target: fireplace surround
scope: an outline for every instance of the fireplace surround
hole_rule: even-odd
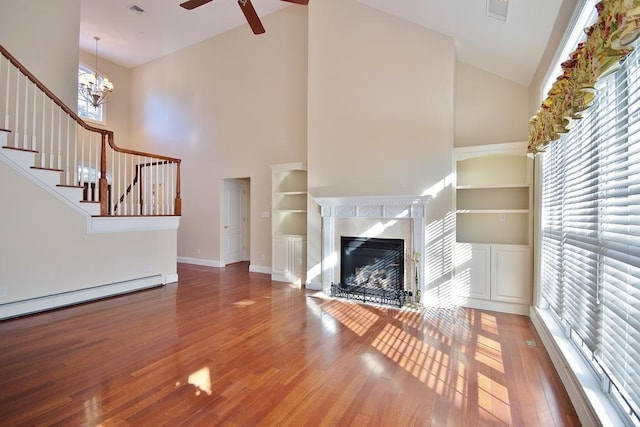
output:
[[[322,227],[322,248],[321,267],[322,289],[326,294],[331,295],[332,284],[341,283],[341,259],[340,252],[341,236],[350,234],[344,233],[346,221],[353,229],[352,225],[362,223],[360,228],[355,227],[355,237],[399,239],[404,240],[404,265],[412,258],[425,259],[425,231],[426,209],[430,196],[397,196],[318,197],[313,199],[321,207]],[[420,264],[416,274],[403,274],[403,290],[414,294],[424,294],[424,277],[423,264]],[[395,224],[392,228],[389,224]],[[414,271],[412,265],[410,271]]]

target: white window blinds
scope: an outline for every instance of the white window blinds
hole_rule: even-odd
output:
[[[582,120],[573,120],[573,129],[549,147],[542,157],[542,217],[541,284],[543,297],[570,332],[572,337],[602,377],[606,390],[636,424],[640,422],[640,264],[640,56],[637,50],[628,57],[620,70],[605,80],[599,89],[595,104],[585,112]]]

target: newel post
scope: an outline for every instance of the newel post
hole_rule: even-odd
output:
[[[180,179],[180,169],[181,163],[178,159],[177,166],[176,188],[176,195],[175,202],[174,215],[181,216],[181,200]]]
[[[108,215],[108,198],[107,173],[107,166],[106,153],[107,135],[104,133],[102,133],[101,143],[100,166],[99,191],[100,211],[100,215],[104,216]],[[109,138],[113,138],[113,134],[109,134]]]

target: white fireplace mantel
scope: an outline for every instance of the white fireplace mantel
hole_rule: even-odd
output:
[[[339,197],[314,197],[314,201],[321,207],[322,225],[322,291],[329,293],[335,270],[339,264],[338,255],[340,248],[336,248],[335,223],[337,219],[346,218],[404,220],[411,220],[412,240],[412,246],[408,252],[411,253],[418,252],[421,261],[425,259],[425,246],[424,235],[426,216],[426,206],[431,196],[341,196]],[[421,267],[419,271],[417,288],[424,296],[424,273]]]
[[[319,204],[322,210],[321,213],[322,217],[330,217],[349,218],[353,217],[372,218],[391,218],[395,219],[410,218],[423,218],[425,214],[425,208],[427,201],[432,197],[428,196],[359,196],[357,197],[320,197],[314,198],[315,202]]]

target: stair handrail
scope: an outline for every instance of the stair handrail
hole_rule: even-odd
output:
[[[8,59],[10,63],[22,73],[60,108],[82,127],[87,130],[101,134],[100,173],[99,186],[100,215],[105,216],[109,215],[109,211],[107,195],[107,188],[106,145],[108,144],[114,151],[122,153],[140,156],[153,157],[175,163],[177,168],[176,181],[176,194],[174,211],[174,215],[181,216],[180,163],[181,165],[181,159],[135,150],[127,149],[119,147],[115,144],[113,131],[92,126],[87,123],[80,117],[38,79],[0,43],[0,53]]]

